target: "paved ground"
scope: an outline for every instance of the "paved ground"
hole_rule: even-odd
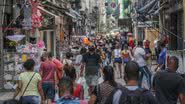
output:
[[[13,98],[13,94],[15,93],[11,92],[0,92],[0,104],[3,104],[3,101]]]

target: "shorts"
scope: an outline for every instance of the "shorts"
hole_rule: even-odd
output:
[[[22,99],[22,104],[39,104],[40,103],[39,96],[23,96]]]
[[[85,76],[86,82],[87,85],[90,86],[96,86],[98,83],[99,76],[97,75],[87,75],[89,76]]]
[[[114,63],[122,63],[122,59],[120,58],[114,58]]]
[[[44,94],[45,98],[48,99],[54,100],[55,96],[55,87],[54,83],[48,82],[44,82],[42,83],[42,87]]]
[[[123,61],[125,64],[129,62],[129,59],[128,58],[124,58]]]

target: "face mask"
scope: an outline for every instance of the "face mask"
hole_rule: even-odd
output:
[[[96,49],[93,48],[89,48],[89,51],[92,52]]]

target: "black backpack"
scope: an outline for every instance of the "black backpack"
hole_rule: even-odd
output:
[[[131,91],[128,89],[124,87],[122,88],[115,88],[107,99],[105,103],[106,104],[149,104],[147,99],[144,95],[144,93],[150,92],[149,91],[149,90],[141,88],[139,88],[133,91]],[[115,95],[115,94],[119,89],[122,93],[121,95]],[[115,98],[119,98],[119,101],[115,101],[114,97]]]

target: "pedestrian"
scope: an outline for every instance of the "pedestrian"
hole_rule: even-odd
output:
[[[158,102],[160,103],[158,104],[177,104],[178,98],[180,102],[180,104],[185,104],[185,81],[183,77],[178,73],[176,72],[179,66],[179,61],[177,57],[173,56],[171,56],[168,62],[168,68],[165,69],[167,70],[162,70],[156,73],[155,77],[154,75],[154,80],[153,82],[154,88]]]
[[[155,98],[150,91],[144,88],[141,88],[138,86],[139,74],[140,67],[139,66],[136,62],[132,61],[131,61],[127,63],[124,69],[124,79],[126,83],[127,84],[123,87],[119,87],[115,88],[107,99],[105,103],[103,104],[158,104]],[[162,104],[166,104],[168,103],[164,103]]]
[[[44,93],[45,99],[47,101],[44,101],[48,103],[46,104],[52,104],[50,103],[54,102],[55,93],[55,89],[57,84],[57,82],[56,67],[54,63],[50,60],[49,61],[48,54],[49,53],[45,53],[44,55],[43,53],[43,56],[46,60],[41,64],[40,70],[40,74],[42,78],[42,88]]]
[[[122,60],[121,56],[122,58],[121,50],[120,46],[117,44],[115,49],[114,50],[114,63],[116,67],[116,71],[118,76],[118,78],[122,78]]]
[[[160,43],[160,49],[161,51],[159,55],[158,64],[155,70],[156,71],[161,70],[165,70],[166,63],[167,49],[165,44],[164,43]]]
[[[82,63],[81,65],[83,56],[86,52],[86,49],[81,48],[80,52],[81,53],[76,56],[75,65],[74,64],[77,74],[77,78],[81,77],[80,76],[80,71],[81,67]]]
[[[73,96],[73,81],[68,77],[64,77],[61,79],[60,80],[58,85],[59,89],[59,97],[60,97],[56,104],[80,104],[80,100],[77,98]]]
[[[138,64],[140,68],[140,75],[139,82],[139,86],[142,87],[142,83],[144,76],[147,78],[148,86],[149,84],[149,89],[151,89],[151,78],[152,74],[148,68],[146,62],[146,61],[150,55],[151,54],[146,54],[146,53],[143,47],[143,42],[141,41],[139,41],[136,47],[136,49],[135,47],[133,54],[134,52],[134,59]]]
[[[85,68],[85,76],[86,82],[89,88],[89,93],[90,95],[93,89],[97,84],[98,82],[98,77],[99,79],[101,72],[100,74],[100,70],[102,67],[102,62],[100,56],[100,55],[95,52],[95,47],[93,46],[89,46],[89,52],[84,55],[82,60],[81,75],[82,76],[83,76],[84,70]]]
[[[40,74],[39,74],[35,72],[34,71],[34,67],[35,63],[33,59],[28,59],[23,65],[25,69],[25,72],[21,73],[19,77],[18,85],[16,89],[16,91],[13,98],[15,99],[18,94],[22,95],[21,96],[20,102],[23,104],[38,104],[40,103],[39,96],[41,96],[41,100],[42,104],[45,104],[43,103],[44,99],[43,92],[41,86],[41,78]]]
[[[115,80],[114,77],[114,72],[113,67],[109,66],[105,66],[103,70],[103,74],[104,82],[100,84],[97,85],[91,95],[89,102],[89,104],[96,104],[94,103],[99,104],[105,104],[105,102],[107,99],[107,98],[111,93],[118,85]]]
[[[152,52],[150,48],[150,41],[149,40],[145,40],[144,43],[144,48],[147,55],[148,53],[148,58],[146,60],[147,65],[148,69],[151,69],[152,59]]]
[[[111,47],[108,48],[106,54],[107,52],[108,64],[111,64],[112,60],[112,54]]]
[[[71,66],[72,64],[72,60],[71,59],[72,55],[69,51],[68,53],[67,51],[65,59],[63,59],[63,64],[64,66],[67,65]]]
[[[127,45],[125,45],[122,51],[122,55],[123,63],[125,66],[127,62],[128,63],[130,60],[130,54],[131,56],[130,50],[129,50]]]
[[[63,65],[58,59],[54,58],[51,52],[49,52],[48,55],[49,60],[54,63],[56,70],[57,80],[58,82],[60,78],[61,80],[63,73],[63,69],[62,71]]]
[[[74,81],[76,81],[76,71],[74,67],[72,66],[70,67],[68,68],[70,69],[65,70],[65,73],[67,77],[70,77],[73,83],[73,96],[79,98],[81,100],[85,99],[84,98],[84,89],[82,85],[78,84]]]

